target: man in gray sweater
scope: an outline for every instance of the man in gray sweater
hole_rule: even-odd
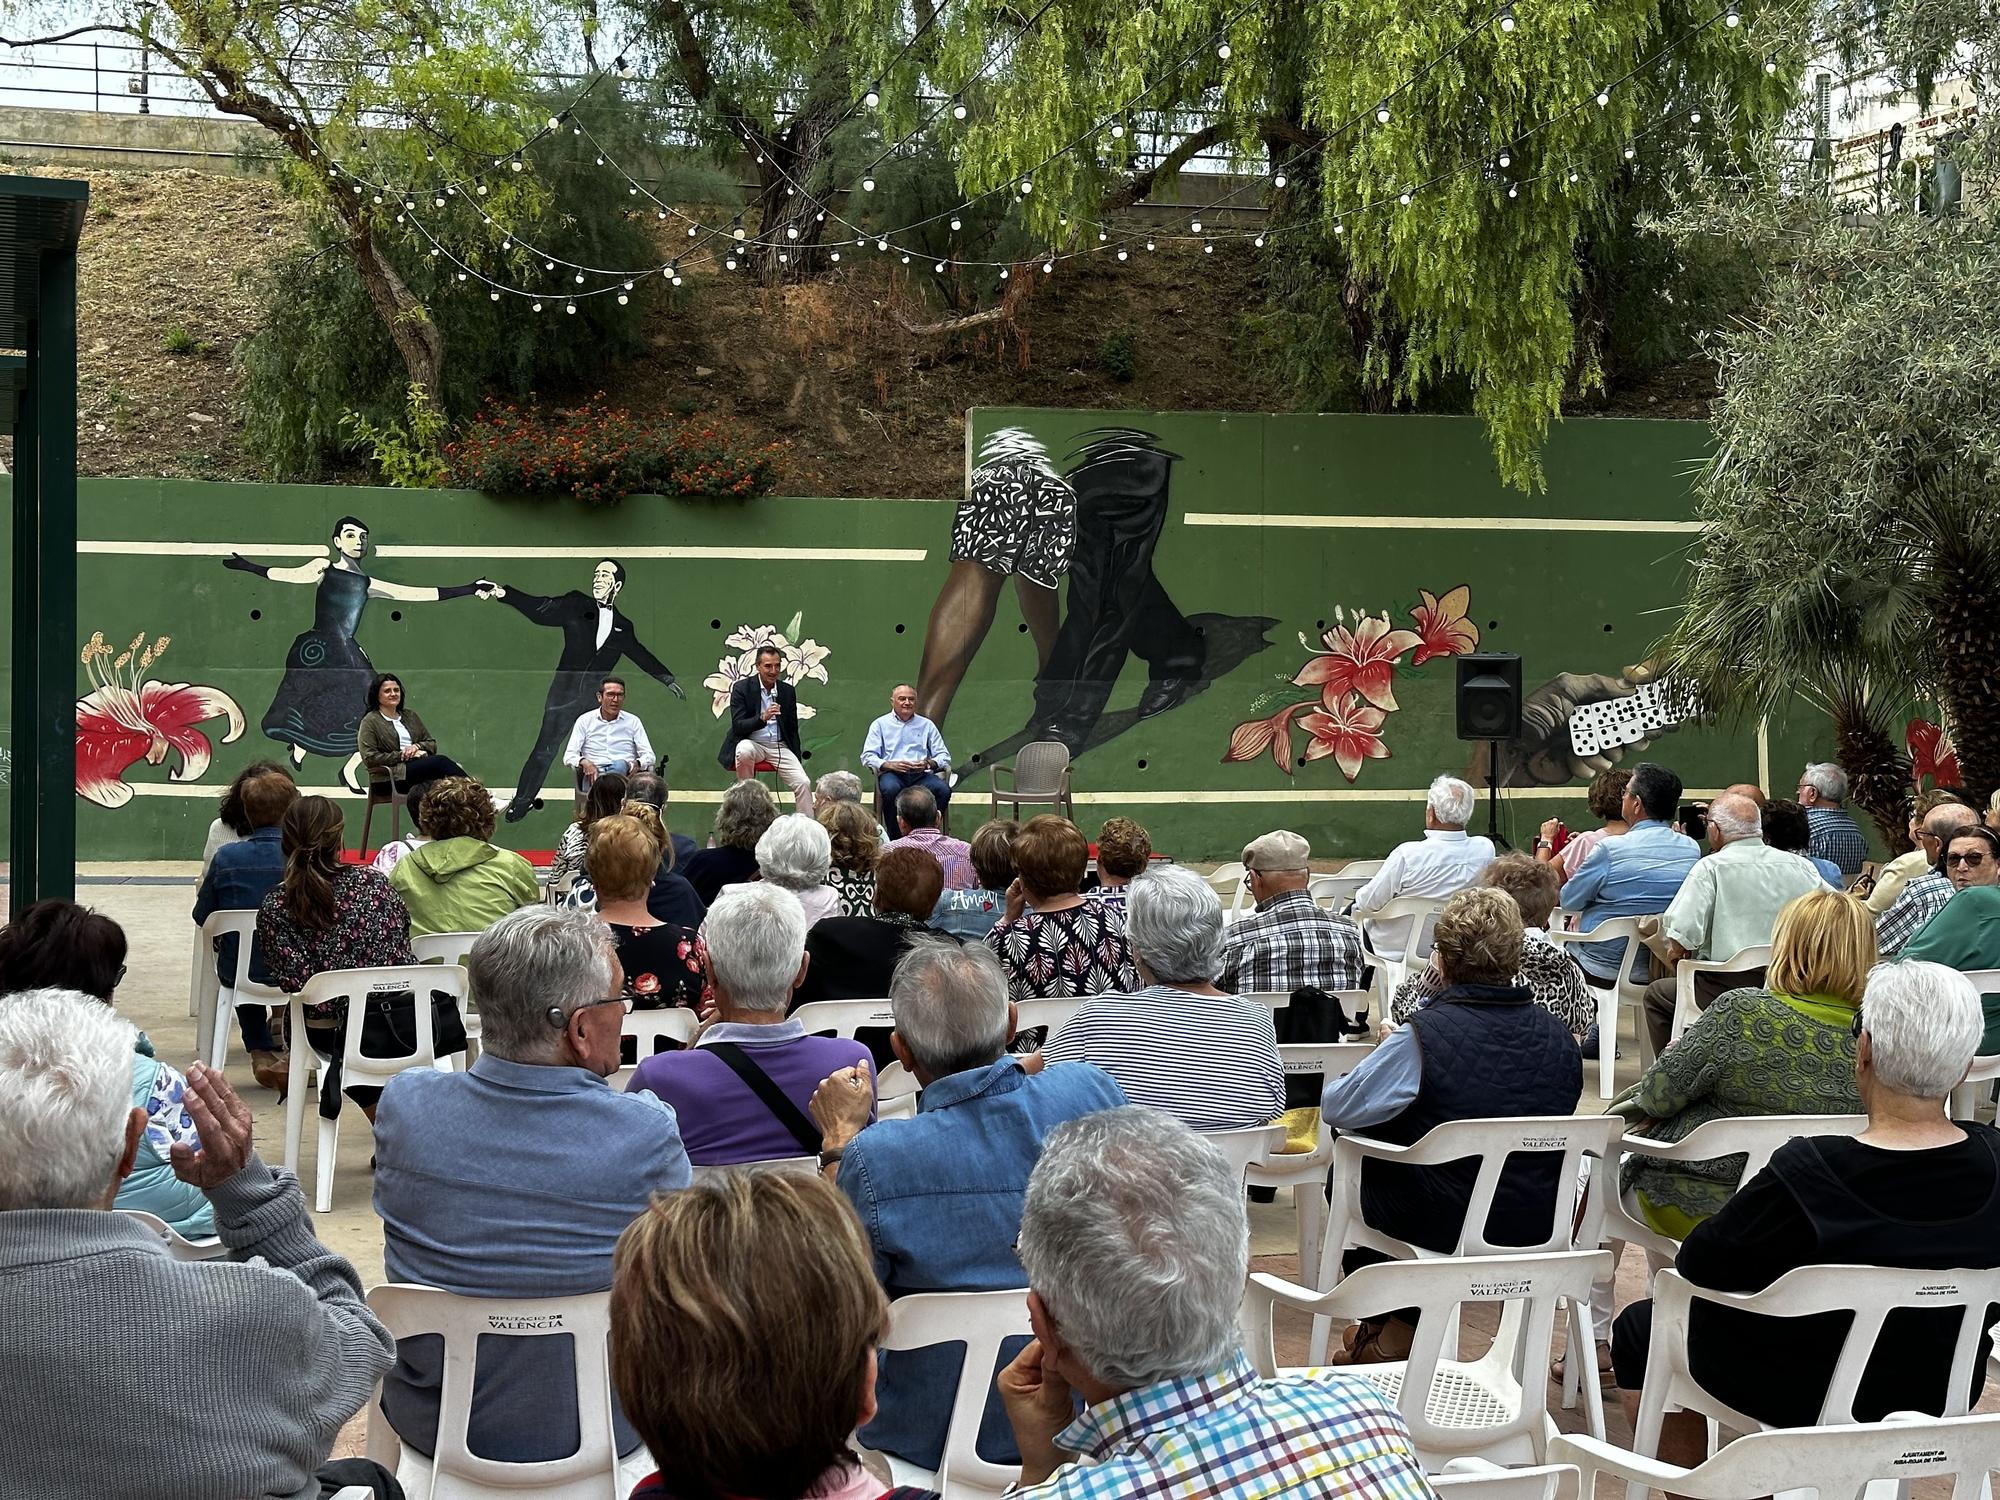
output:
[[[227,1260],[176,1262],[148,1229],[109,1208],[150,1121],[132,1102],[131,1061],[137,1032],[106,1005],[72,991],[42,990],[0,999],[0,1329],[0,1405],[7,1437],[0,1445],[0,1493],[49,1500],[312,1500],[357,1483],[385,1500],[401,1500],[394,1478],[367,1461],[326,1462],[332,1444],[393,1362],[394,1341],[366,1306],[353,1266],[316,1241],[296,1179],[266,1166],[251,1150],[251,1113],[217,1072],[195,1063],[183,1102],[201,1144],[170,1149],[175,1174],[207,1193]]]

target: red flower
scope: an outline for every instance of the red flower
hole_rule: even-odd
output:
[[[1332,756],[1350,784],[1356,779],[1363,760],[1370,758],[1389,758],[1390,754],[1379,733],[1386,716],[1382,709],[1364,705],[1358,697],[1350,695],[1337,705],[1328,699],[1327,711],[1313,711],[1299,723],[1313,737],[1305,752],[1306,761]]]
[[[1321,685],[1324,705],[1333,711],[1348,694],[1358,694],[1379,709],[1394,711],[1397,707],[1392,688],[1394,664],[1422,639],[1415,632],[1390,628],[1386,617],[1364,616],[1352,633],[1340,625],[1322,635],[1328,653],[1315,655],[1293,679],[1298,686]]]
[[[1300,703],[1287,706],[1268,718],[1247,721],[1236,726],[1222,761],[1226,763],[1246,761],[1260,757],[1268,748],[1280,769],[1290,774],[1293,768],[1292,744],[1290,739],[1291,719],[1309,704]]]
[[[1417,624],[1420,642],[1410,665],[1420,666],[1430,659],[1467,653],[1478,647],[1479,628],[1466,617],[1469,604],[1469,585],[1459,585],[1440,598],[1420,589],[1423,604],[1409,612]]]
[[[1920,718],[1913,718],[1906,724],[1906,743],[1911,757],[1913,780],[1918,787],[1922,787],[1926,776],[1930,777],[1934,786],[1956,788],[1962,786],[1962,776],[1955,748],[1940,726]]]
[[[636,995],[650,996],[658,994],[661,988],[661,982],[656,974],[648,972],[639,975],[631,980],[630,989]]]
[[[229,724],[221,742],[232,743],[243,734],[246,720],[231,696],[213,687],[139,679],[141,673],[165,652],[167,637],[143,650],[143,635],[119,657],[110,671],[98,664],[113,653],[98,631],[81,655],[96,689],[77,702],[75,789],[78,795],[106,807],[121,807],[134,795],[121,776],[138,761],[160,766],[172,750],[181,756],[181,765],[169,769],[172,781],[198,781],[211,762],[209,739],[194,726],[225,715]]]

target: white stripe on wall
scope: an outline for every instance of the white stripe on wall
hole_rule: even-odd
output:
[[[1191,512],[1184,515],[1183,524],[1194,526],[1282,529],[1458,529],[1539,532],[1596,532],[1680,534],[1704,532],[1707,523],[1696,521],[1552,517],[1499,517],[1293,514],[1289,513],[1229,513]]]
[[[609,556],[619,560],[644,559],[786,561],[924,562],[930,553],[924,548],[716,547],[691,546],[613,546],[592,548],[524,546],[440,546],[384,545],[373,550],[381,558],[430,559],[501,559],[538,558],[594,561]],[[326,555],[324,544],[311,546],[213,542],[100,541],[79,541],[78,554],[142,556],[184,556],[225,558],[236,552],[254,558],[283,557],[309,558]]]

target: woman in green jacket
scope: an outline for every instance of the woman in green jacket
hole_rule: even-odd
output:
[[[385,673],[375,676],[368,691],[368,709],[357,729],[357,748],[371,781],[387,780],[401,787],[467,774],[454,759],[438,753],[437,742],[414,711],[406,707],[404,687],[397,676]]]
[[[461,776],[434,781],[425,792],[420,811],[422,830],[429,841],[398,860],[389,880],[409,910],[411,937],[440,933],[481,931],[512,910],[541,901],[541,892],[531,864],[520,855],[491,844],[496,818],[490,792],[477,779]]]

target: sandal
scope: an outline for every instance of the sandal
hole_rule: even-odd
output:
[[[1379,1320],[1363,1320],[1349,1327],[1343,1337],[1343,1347],[1329,1353],[1329,1364],[1337,1366],[1398,1362],[1408,1359],[1414,1338],[1414,1326],[1397,1318],[1391,1317]]]
[[[1616,1385],[1611,1356],[1609,1340],[1598,1340],[1595,1345],[1601,1385]],[[1566,1374],[1566,1354],[1552,1360],[1550,1366],[1550,1377],[1557,1381],[1564,1381]]]

